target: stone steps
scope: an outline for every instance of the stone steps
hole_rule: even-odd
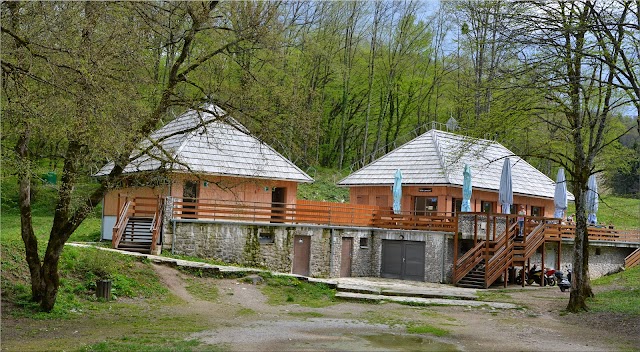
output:
[[[399,296],[394,296],[347,292],[338,292],[335,297],[348,300],[371,301],[379,302],[386,301],[406,304],[423,305],[439,305],[456,306],[477,307],[481,307],[485,306],[491,309],[515,309],[519,308],[517,305],[509,303],[476,301],[478,300],[458,299],[430,298]]]

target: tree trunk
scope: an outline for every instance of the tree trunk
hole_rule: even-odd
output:
[[[31,300],[35,302],[40,302],[44,294],[44,285],[42,279],[43,275],[38,250],[38,242],[33,229],[31,210],[31,201],[30,197],[31,189],[31,176],[30,163],[27,156],[30,136],[29,127],[19,138],[15,148],[18,155],[21,160],[18,175],[21,228],[21,236],[25,246],[25,254],[30,273],[31,281],[32,295]]]

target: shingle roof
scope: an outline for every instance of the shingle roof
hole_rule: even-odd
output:
[[[509,156],[512,167],[513,194],[518,194],[550,198],[554,197],[555,182],[538,170],[497,142],[472,138],[433,129],[394,150],[340,181],[338,184],[343,186],[376,185],[393,185],[395,169],[401,169],[403,176],[403,185],[453,185],[462,186],[464,164],[470,164],[472,171],[472,184],[473,188],[498,191],[504,158]],[[573,195],[569,193],[568,198],[573,201]]]
[[[220,108],[214,105],[206,106],[205,112],[190,110],[156,131],[139,146],[139,150],[133,153],[132,160],[125,168],[125,173],[163,169],[177,171],[190,171],[195,173],[204,174],[287,180],[299,182],[313,182],[313,179],[291,162],[266,144],[251,136],[246,128],[230,117]],[[103,167],[96,176],[105,175],[114,167],[112,162]],[[141,150],[150,149],[147,153],[138,156]],[[155,141],[158,146],[153,146],[151,141]]]

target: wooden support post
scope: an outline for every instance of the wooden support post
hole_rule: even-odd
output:
[[[545,241],[543,241],[541,247],[542,245],[542,249],[541,272],[541,276],[540,280],[541,280],[540,286],[544,287],[545,285],[545,276],[544,272],[545,264],[545,254],[546,250]]]
[[[560,237],[558,241],[557,258],[556,262],[557,270],[560,270],[561,266],[561,249],[562,237]]]

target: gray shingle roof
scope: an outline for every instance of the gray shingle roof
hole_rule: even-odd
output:
[[[177,171],[190,171],[195,173],[217,175],[261,178],[302,182],[313,182],[313,179],[291,162],[266,144],[251,136],[246,128],[230,117],[219,107],[211,105],[206,107],[207,112],[188,111],[155,132],[139,146],[139,150],[133,153],[132,160],[125,168],[125,173],[163,169]],[[105,175],[114,167],[112,162],[103,167],[96,176]],[[145,153],[139,154],[146,149],[150,149]],[[155,141],[155,147],[151,141]]]
[[[472,171],[472,184],[474,188],[498,191],[504,158],[509,156],[512,165],[513,193],[518,194],[550,198],[554,197],[555,182],[538,170],[497,142],[472,138],[433,129],[394,150],[337,183],[342,186],[393,185],[395,169],[401,169],[403,176],[403,185],[451,185],[462,186],[464,164],[470,164]],[[573,200],[573,194],[568,194],[569,200]]]

